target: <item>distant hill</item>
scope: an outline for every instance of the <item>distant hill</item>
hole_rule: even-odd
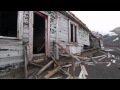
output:
[[[118,27],[114,29],[110,32],[115,32],[116,34],[120,34],[120,27]]]
[[[112,32],[110,32],[106,35],[103,36],[103,40],[105,48],[106,47],[120,47],[120,27],[118,27],[112,30],[110,31]]]

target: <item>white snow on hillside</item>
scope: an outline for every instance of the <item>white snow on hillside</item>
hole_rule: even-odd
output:
[[[108,36],[116,36],[119,35],[114,32],[110,32],[109,31]]]
[[[119,48],[115,48],[118,50],[120,50]]]
[[[116,41],[119,40],[119,37],[117,37],[117,38],[112,41],[114,42]]]
[[[105,51],[114,51],[114,49],[107,49],[106,47]]]

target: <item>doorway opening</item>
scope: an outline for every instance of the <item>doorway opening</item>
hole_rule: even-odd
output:
[[[46,42],[45,44],[46,38],[45,39],[46,34],[45,36],[46,31],[45,33],[46,29],[45,31],[46,23],[45,22],[46,18],[42,16],[41,16],[37,13],[34,12],[34,24],[33,28],[34,26],[33,33],[33,54],[41,54],[41,53],[45,54],[46,52]]]

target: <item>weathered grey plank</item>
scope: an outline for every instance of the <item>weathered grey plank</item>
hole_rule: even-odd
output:
[[[22,51],[23,50],[23,46],[21,45],[10,45],[4,44],[6,45],[0,45],[0,51]]]
[[[11,57],[0,59],[0,67],[2,67],[2,65],[11,64],[12,63],[23,62],[24,60],[23,61],[23,56],[14,56],[16,57]]]
[[[23,51],[0,51],[0,58],[12,57],[17,56],[23,56]]]
[[[29,34],[29,30],[23,30],[24,35],[25,34]]]
[[[23,33],[23,38],[29,38],[29,33]]]
[[[19,45],[23,43],[22,42],[21,40],[11,40],[13,39],[9,40],[5,39],[0,39],[0,44],[6,44],[10,45],[10,44],[14,45],[18,45],[19,43]]]

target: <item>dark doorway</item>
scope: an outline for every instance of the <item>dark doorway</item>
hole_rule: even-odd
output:
[[[13,37],[17,37],[17,22],[18,12],[16,11],[1,11],[0,14],[0,36]]]
[[[85,50],[90,49],[90,46],[84,45],[83,48]]]
[[[36,13],[34,13],[34,24],[33,37],[33,54],[36,54],[45,53],[45,18],[41,16]]]

